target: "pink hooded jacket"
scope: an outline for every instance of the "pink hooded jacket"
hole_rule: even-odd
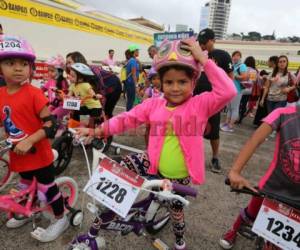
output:
[[[207,123],[208,118],[222,109],[237,93],[236,89],[233,82],[221,68],[217,67],[213,60],[208,60],[204,66],[204,70],[208,78],[212,85],[212,91],[203,93],[199,95],[191,97],[188,100],[171,111],[166,108],[167,101],[163,98],[151,98],[127,112],[122,113],[103,123],[102,125],[105,135],[110,135],[119,134],[131,128],[135,128],[145,123],[150,125],[150,132],[148,148],[149,159],[151,164],[148,171],[149,174],[157,174],[161,151],[164,141],[164,137],[167,124],[171,119],[174,131],[179,140],[189,174],[194,184],[203,184],[205,180],[205,163],[203,144],[203,136]]]

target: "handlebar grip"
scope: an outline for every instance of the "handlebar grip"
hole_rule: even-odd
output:
[[[231,188],[231,192],[233,192],[247,194],[254,196],[260,197],[263,195],[260,192],[258,193],[255,192],[246,187],[245,187],[241,189],[233,188]],[[230,186],[231,184],[230,179],[227,177],[225,180],[225,184]]]
[[[227,176],[225,180],[225,185],[229,185],[230,186],[231,185],[230,180]]]
[[[186,195],[193,197],[197,197],[197,190],[191,187],[175,183],[172,183],[172,189],[176,192],[181,194]]]
[[[28,153],[35,154],[37,150],[36,149],[34,146],[32,147],[31,148],[28,152]],[[14,143],[11,148],[12,152],[13,151],[15,147]]]

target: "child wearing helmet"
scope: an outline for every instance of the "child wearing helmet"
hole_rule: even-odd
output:
[[[161,82],[157,71],[152,67],[149,71],[148,74],[148,78],[150,85],[145,91],[144,100],[148,98],[155,97],[162,97],[163,95],[162,91],[161,90]]]
[[[35,58],[35,54],[29,43],[25,40],[18,37],[3,35],[0,38],[0,72],[3,76],[6,83],[5,87],[0,88],[0,125],[3,125],[7,135],[15,144],[14,150],[10,152],[10,162],[9,166],[11,171],[20,173],[21,178],[18,186],[24,189],[28,187],[33,179],[36,178],[38,185],[39,200],[49,203],[56,218],[47,229],[38,228],[31,233],[32,237],[43,242],[53,241],[59,236],[68,228],[69,224],[67,217],[64,213],[64,207],[62,195],[54,181],[53,154],[51,148],[50,141],[46,138],[54,138],[57,128],[55,119],[51,116],[47,106],[49,102],[41,90],[31,85],[29,81],[32,74]],[[6,226],[10,228],[16,228],[22,226],[32,218],[26,218],[19,220],[12,218],[7,221]],[[29,153],[33,146],[35,149],[36,153]]]
[[[101,103],[97,98],[96,94],[92,87],[92,86],[89,82],[94,75],[93,71],[86,64],[80,63],[76,63],[71,65],[70,74],[70,80],[71,84],[69,88],[69,96],[77,97],[81,99],[81,106],[79,111],[75,110],[72,115],[72,120],[70,124],[73,127],[78,127],[80,123],[80,115],[88,115],[92,118],[94,118],[94,122],[97,122],[102,112],[102,107]],[[90,125],[93,126],[95,125]]]
[[[147,154],[142,155],[134,155],[132,160],[125,158],[123,164],[142,175],[148,174],[157,176],[157,178],[166,178],[172,181],[188,185],[191,181],[195,184],[203,184],[205,180],[205,174],[203,142],[203,134],[209,117],[220,110],[237,94],[231,79],[211,60],[207,59],[197,42],[193,39],[181,41],[163,42],[154,60],[154,68],[158,71],[162,85],[162,90],[165,98],[149,98],[128,112],[122,113],[105,122],[95,130],[77,129],[79,135],[87,135],[106,136],[121,133],[131,128],[135,128],[143,124],[150,124],[150,133]],[[176,239],[174,249],[186,249],[186,244],[183,237],[185,227],[183,209],[183,204],[177,200],[170,204],[171,217],[173,221],[173,229]],[[200,73],[202,66],[213,86],[212,92],[206,92],[197,96],[192,96],[196,80]]]
[[[68,83],[66,79],[65,79],[63,75],[65,64],[65,59],[60,55],[51,58],[47,61],[48,69],[48,76],[49,80],[43,85],[41,89],[46,92],[50,103],[49,108],[51,113],[57,117],[58,121],[60,121],[69,113],[67,109],[63,109],[63,96],[68,93]]]

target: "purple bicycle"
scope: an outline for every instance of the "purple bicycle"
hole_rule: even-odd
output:
[[[197,190],[191,187],[170,182],[169,180],[157,179],[153,179],[153,176],[139,176],[139,178],[145,179],[142,185],[141,190],[147,191],[142,193],[142,197],[140,196],[131,207],[125,219],[118,215],[113,211],[101,205],[97,205],[90,203],[87,204],[87,208],[96,216],[88,232],[78,236],[69,244],[69,250],[101,250],[105,244],[105,240],[97,234],[102,230],[107,230],[120,232],[122,236],[133,232],[138,236],[142,235],[146,232],[152,234],[156,234],[167,225],[170,219],[169,205],[172,200],[180,200],[185,206],[189,206],[189,201],[182,196],[186,196],[197,197]],[[91,178],[92,174],[96,170],[99,163],[99,159],[103,159],[107,158],[111,161],[113,161],[102,152],[103,146],[103,141],[99,139],[94,139],[93,146],[93,162],[91,168],[86,151],[85,156],[90,178]],[[113,193],[113,189],[118,187],[118,183],[107,182],[98,183],[102,190],[106,189],[106,193],[110,192]],[[83,145],[84,138],[77,138],[85,152],[84,143]],[[72,133],[76,132],[72,130],[68,130]],[[94,142],[98,140],[98,144]]]
[[[190,202],[178,194],[180,194],[195,197],[197,196],[197,191],[193,188],[175,183],[171,183],[171,189],[165,189],[161,190],[165,184],[165,180],[146,180],[143,185],[144,190],[149,190],[150,194],[145,198],[135,203],[131,208],[125,219],[124,219],[117,215],[112,210],[105,209],[101,211],[91,203],[87,204],[90,210],[95,212],[96,216],[88,232],[85,234],[77,236],[70,244],[69,250],[100,250],[105,244],[105,240],[98,235],[100,230],[108,230],[121,232],[121,235],[126,235],[133,231],[138,236],[142,235],[146,230],[149,234],[154,234],[160,231],[167,224],[170,219],[170,214],[168,210],[168,203],[172,200],[176,199],[182,202],[186,207]],[[179,193],[174,195],[174,192]]]

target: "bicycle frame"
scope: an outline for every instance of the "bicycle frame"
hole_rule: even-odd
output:
[[[34,178],[30,186],[26,189],[18,192],[0,196],[0,210],[2,210],[8,212],[8,217],[11,218],[13,214],[19,214],[27,217],[31,217],[34,214],[43,211],[47,209],[47,206],[42,208],[33,208],[33,203],[35,200],[37,188],[37,182],[35,178]],[[22,198],[26,199],[26,204],[24,205],[20,205],[17,201],[16,203],[17,198],[22,200]]]

